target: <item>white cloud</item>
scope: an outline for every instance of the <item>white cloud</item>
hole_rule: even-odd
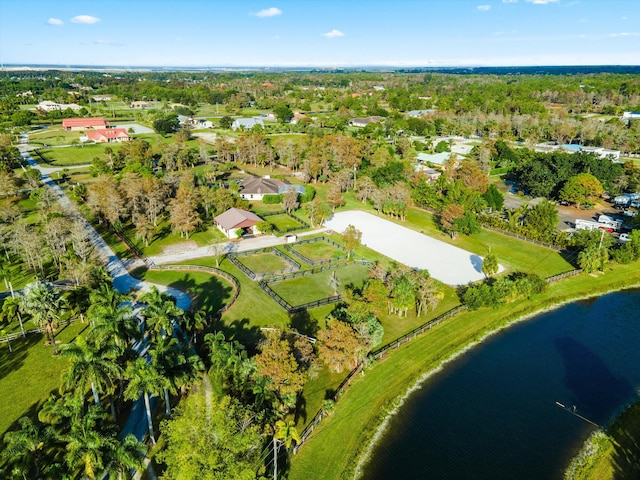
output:
[[[329,38],[333,38],[346,36],[344,35],[346,34],[336,29],[334,29],[330,31],[322,34],[324,37]]]
[[[555,3],[559,1],[560,0],[525,0],[526,2],[536,4],[545,5],[543,4]]]
[[[624,16],[620,18],[623,20],[627,20],[628,17]]]
[[[614,37],[622,37],[635,36],[639,36],[640,34],[640,32],[622,32],[620,33],[613,33],[609,36]]]
[[[479,5],[478,7],[477,5],[477,10],[482,11],[489,11],[491,7],[490,5]]]
[[[55,18],[51,18],[46,22],[50,25],[56,26],[60,26],[63,25],[64,22],[62,20]]]
[[[517,3],[518,0],[502,0],[503,3]]]
[[[280,15],[284,12],[278,8],[274,7],[269,7],[271,8],[264,9],[252,15],[254,15],[260,17],[271,17]]]
[[[100,19],[96,17],[88,15],[80,15],[73,17],[71,20],[72,23],[83,24],[93,24],[97,23],[101,20]]]

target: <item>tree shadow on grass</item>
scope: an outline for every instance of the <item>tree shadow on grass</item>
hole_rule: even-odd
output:
[[[183,291],[189,295],[192,301],[191,310],[204,312],[207,317],[212,317],[233,298],[234,290],[233,286],[227,281],[215,275],[211,275],[209,279],[203,283],[197,282],[191,273],[186,272],[180,279],[169,284],[169,287]]]
[[[615,441],[615,449],[611,457],[611,465],[614,471],[613,480],[635,480],[640,478],[640,404],[639,402],[626,410],[614,424],[608,429],[607,433]]]
[[[316,337],[319,330],[319,326],[318,321],[310,316],[308,310],[303,310],[294,313],[290,315],[290,323],[289,325],[291,329],[295,330],[299,333],[312,337]]]
[[[6,375],[19,369],[23,366],[29,352],[28,352],[30,348],[43,341],[43,336],[40,334],[28,334],[25,339],[21,337],[15,340],[11,341],[11,346],[12,352],[10,352],[7,343],[0,343],[0,379],[4,378]]]

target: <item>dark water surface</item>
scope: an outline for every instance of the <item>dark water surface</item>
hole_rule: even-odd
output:
[[[597,424],[606,424],[625,406],[637,399],[640,385],[640,290],[634,290],[610,294],[596,299],[574,303],[519,324],[489,339],[449,365],[410,397],[397,414],[375,449],[364,473],[364,479],[441,479],[532,480],[561,479],[565,468],[595,427],[557,406],[557,400]]]

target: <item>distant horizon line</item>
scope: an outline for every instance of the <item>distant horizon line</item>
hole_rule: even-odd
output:
[[[431,65],[373,64],[330,64],[268,65],[183,65],[179,66],[171,65],[105,65],[46,63],[1,63],[0,71],[41,70],[69,70],[120,71],[244,71],[287,70],[291,71],[326,70],[360,70],[364,69],[383,70],[416,70],[481,69],[593,69],[629,68],[633,69],[640,68],[640,64],[544,64],[502,65],[469,64]]]

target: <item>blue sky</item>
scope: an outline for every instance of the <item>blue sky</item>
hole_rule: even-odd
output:
[[[5,64],[66,64],[145,66],[346,66],[373,65],[411,66],[504,65],[640,65],[640,0],[323,0],[272,1],[216,0],[144,0],[76,1],[54,0],[0,0],[0,61]]]

